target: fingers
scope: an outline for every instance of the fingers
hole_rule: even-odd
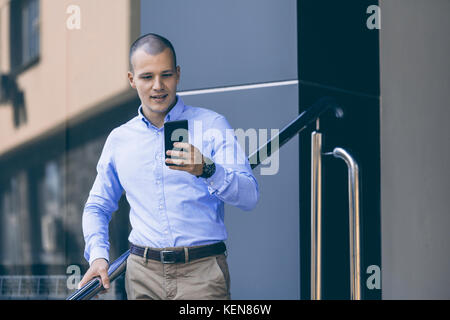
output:
[[[183,149],[188,150],[190,150],[192,146],[191,144],[184,142],[174,142],[174,147]]]
[[[82,287],[94,277],[93,273],[91,269],[88,269],[88,270],[81,280],[78,285],[78,289],[80,289]]]
[[[102,284],[105,289],[109,289],[110,285],[109,276],[108,278],[107,270],[105,269],[100,269],[99,272],[99,276],[100,274]]]
[[[190,153],[188,152],[182,151],[170,150],[169,150],[165,153],[168,155],[173,156],[171,157],[185,158],[185,159],[189,158]]]
[[[180,166],[184,166],[190,163],[189,162],[187,159],[179,159],[173,158],[169,158],[165,160],[167,164],[172,164]]]
[[[171,156],[171,159],[183,159],[187,161],[183,163],[183,165],[190,164],[202,164],[203,156],[199,150],[194,146],[188,143],[180,142],[176,142],[173,147],[178,150],[172,149],[174,150],[166,150],[166,154]],[[181,163],[172,162],[176,164],[180,164]]]
[[[82,287],[92,279],[95,277],[100,276],[100,280],[104,288],[107,289],[110,287],[110,283],[109,278],[107,272],[108,266],[108,262],[104,259],[98,259],[93,262],[93,263],[84,276],[78,285],[78,290]]]
[[[196,176],[200,175],[203,170],[203,156],[199,150],[191,144],[183,142],[174,142],[174,148],[185,150],[186,151],[174,150],[170,150],[166,151],[166,154],[171,156],[171,158],[164,159],[169,168],[175,170],[185,171]],[[173,158],[177,156],[179,158]]]

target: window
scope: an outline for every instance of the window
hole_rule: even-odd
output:
[[[41,230],[43,251],[49,254],[55,253],[63,251],[64,236],[63,225],[63,215],[62,215],[64,203],[64,183],[62,175],[62,170],[61,163],[55,160],[46,163],[44,177],[42,184],[39,188],[41,193],[40,201],[42,201]]]
[[[10,10],[10,32],[11,68],[13,73],[17,73],[26,68],[38,60],[39,56],[39,44],[40,40],[39,29],[39,0],[12,0]]]

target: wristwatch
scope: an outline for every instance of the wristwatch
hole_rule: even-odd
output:
[[[197,177],[205,178],[205,179],[209,178],[215,173],[216,169],[215,163],[211,160],[209,159],[205,160],[203,166],[203,171],[201,175]]]

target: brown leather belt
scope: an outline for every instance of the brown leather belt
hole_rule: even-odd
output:
[[[220,242],[209,245],[201,246],[192,248],[188,247],[181,247],[174,250],[166,250],[162,249],[158,250],[147,247],[142,247],[132,244],[131,243],[130,250],[131,253],[145,258],[153,260],[158,261],[164,264],[185,263],[190,261],[224,253],[226,249],[224,242]]]

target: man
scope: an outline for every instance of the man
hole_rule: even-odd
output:
[[[254,209],[259,197],[258,184],[251,171],[248,161],[240,147],[229,124],[223,116],[210,110],[185,105],[176,92],[180,76],[180,68],[176,63],[176,55],[172,45],[167,39],[155,34],[147,34],[134,42],[130,50],[130,70],[128,76],[131,87],[137,90],[141,103],[137,116],[111,132],[107,139],[97,166],[98,173],[83,212],[83,231],[86,243],[85,258],[89,261],[90,267],[80,283],[80,287],[96,276],[101,276],[102,285],[107,289],[110,285],[107,273],[109,257],[108,226],[112,213],[118,209],[118,202],[124,190],[130,206],[130,219],[132,230],[129,236],[131,254],[127,260],[126,287],[128,299],[230,299],[230,284],[224,241],[227,237],[224,221],[224,202],[246,210]],[[189,143],[183,142],[174,145],[178,150],[167,150],[167,155],[174,158],[164,159],[164,122],[177,120],[189,120]]]

